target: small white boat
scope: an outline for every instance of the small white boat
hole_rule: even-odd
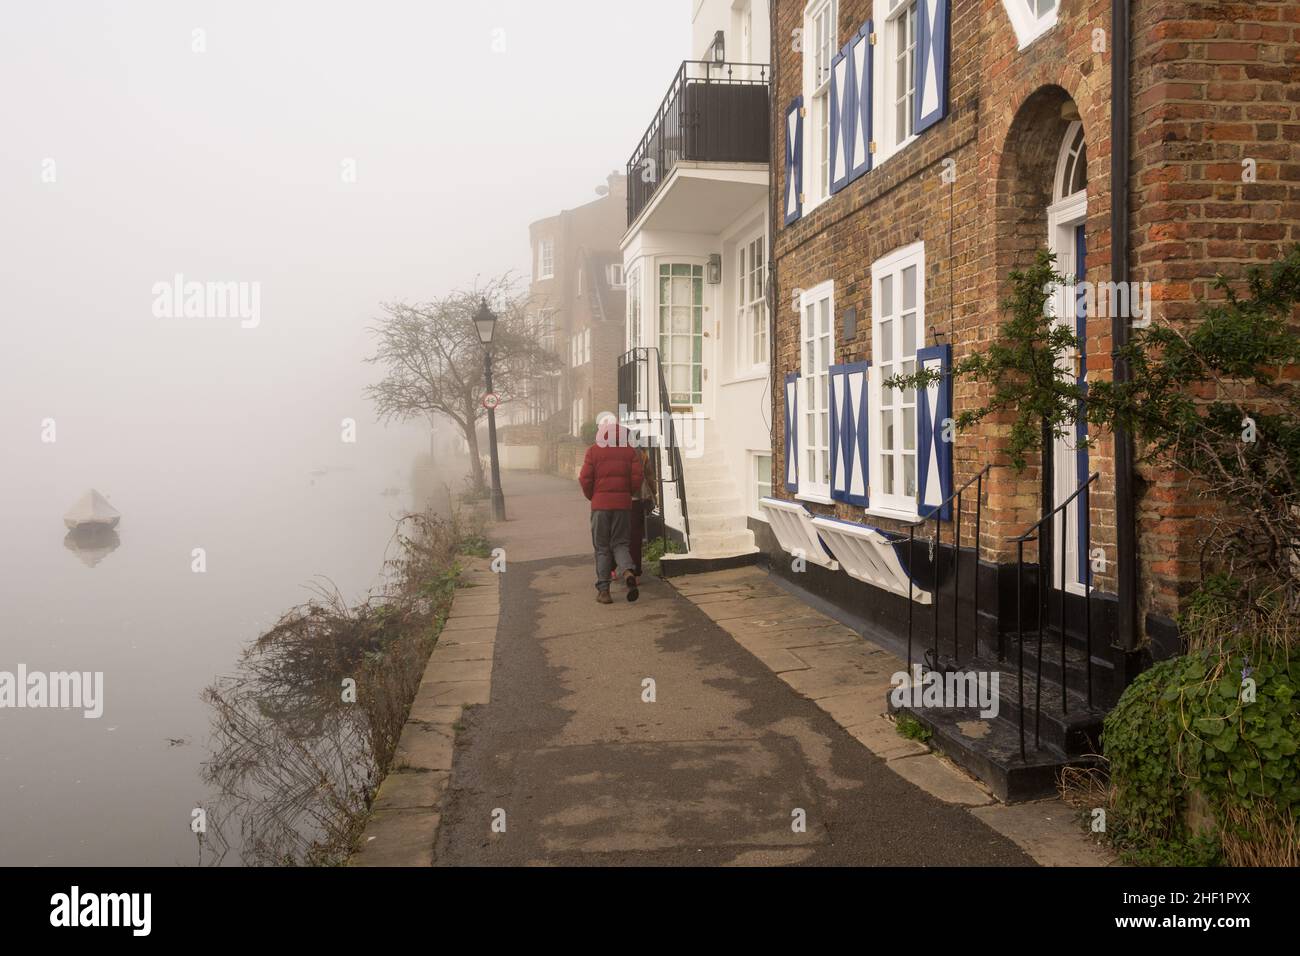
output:
[[[70,529],[93,528],[114,529],[118,525],[121,515],[98,490],[90,489],[68,510],[64,517],[65,526]]]

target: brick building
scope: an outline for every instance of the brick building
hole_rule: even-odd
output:
[[[598,191],[599,199],[530,224],[529,231],[533,273],[529,289],[529,317],[539,338],[562,360],[560,373],[540,376],[528,386],[526,401],[509,410],[503,450],[510,467],[532,467],[570,474],[583,429],[603,411],[617,413],[616,361],[624,346],[625,288],[619,242],[625,226],[626,177],[612,172]]]
[[[1056,314],[1076,327],[1087,347],[1073,365],[1083,379],[1112,376],[1112,350],[1136,321],[1177,322],[1193,317],[1216,272],[1238,277],[1300,237],[1300,2],[1212,3],[1166,0],[774,0],[772,12],[774,416],[775,498],[768,510],[774,534],[759,536],[776,569],[895,639],[912,631],[918,648],[932,648],[937,623],[941,658],[980,661],[1032,695],[1039,686],[1015,665],[1017,613],[1032,625],[1043,610],[1049,623],[1042,659],[1032,647],[1030,667],[1042,676],[1043,745],[1009,757],[1005,726],[976,743],[941,716],[927,718],[948,749],[1006,793],[1029,793],[1051,779],[1047,769],[1093,746],[1101,715],[1146,661],[1177,649],[1174,618],[1196,579],[1198,501],[1163,475],[1133,464],[1130,443],[1104,434],[1090,450],[1060,439],[1044,467],[1016,473],[1005,456],[1006,421],[993,421],[944,441],[944,420],[982,400],[979,386],[950,380],[919,393],[890,390],[883,381],[921,366],[941,370],[993,341],[1009,274],[1050,247],[1060,272],[1081,282],[1058,293]],[[1037,591],[1037,543],[1029,542],[1018,605],[1016,537],[1033,528],[1045,501],[1061,513],[1044,527],[1044,588]],[[987,466],[977,528],[973,487],[963,495],[958,559],[953,562],[956,502],[945,500]],[[1040,708],[1010,706],[1010,724]],[[791,550],[808,561],[806,572],[792,572]],[[1093,472],[1100,477],[1071,502]]]

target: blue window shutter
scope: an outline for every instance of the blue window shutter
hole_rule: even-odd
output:
[[[918,391],[918,413],[917,417],[918,439],[918,514],[923,518],[933,517],[952,492],[952,442],[944,440],[945,420],[951,418],[950,346],[945,344],[919,350],[917,354],[918,369],[940,372],[938,382]],[[951,516],[951,506],[945,502],[939,516],[947,521]]]
[[[802,110],[803,106],[803,97],[795,97],[786,114],[785,192],[784,199],[784,224],[790,225],[802,216],[803,170],[803,151],[802,146],[803,124]]]
[[[828,401],[830,425],[830,474],[829,479],[831,499],[844,501],[844,465],[852,460],[843,454],[841,449],[842,437],[851,434],[852,420],[850,416],[844,415],[839,403],[844,395],[843,380],[843,366],[830,366],[828,373]]]
[[[863,362],[855,365],[850,380],[850,399],[855,402],[856,418],[857,464],[858,470],[852,477],[850,484],[851,497],[850,502],[865,507],[869,506],[870,470],[869,439],[869,371],[871,362]]]
[[[864,507],[868,504],[867,439],[867,371],[870,364],[864,362],[833,366],[828,370],[831,387],[830,397],[832,470],[831,481],[831,497],[835,500]]]
[[[872,21],[868,21],[849,45],[855,89],[854,103],[855,119],[853,133],[849,145],[850,182],[870,170],[872,163],[870,147],[873,134],[873,75],[874,51],[870,38],[873,28]]]
[[[788,373],[785,379],[785,412],[784,451],[785,455],[786,489],[793,493],[798,491],[798,447],[797,434],[798,412],[797,404],[799,373]]]
[[[850,154],[856,133],[856,79],[853,66],[852,49],[853,43],[849,42],[833,60],[831,68],[831,104],[830,133],[831,193],[837,193],[850,183]]]
[[[917,80],[915,129],[918,133],[936,124],[947,115],[949,84],[948,56],[949,52],[949,0],[918,0],[918,34],[916,47],[917,63]]]

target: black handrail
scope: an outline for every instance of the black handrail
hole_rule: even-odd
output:
[[[658,445],[659,460],[656,470],[658,488],[657,503],[665,549],[667,545],[667,524],[663,487],[665,483],[674,484],[683,521],[683,536],[688,552],[690,547],[689,514],[685,487],[684,466],[671,409],[669,396],[658,349],[651,347],[636,347],[623,354],[618,361],[618,395],[621,419],[640,418],[652,421],[657,416],[661,423]],[[652,357],[658,384],[658,409],[652,409],[649,385],[650,365]],[[666,452],[673,476],[665,479],[662,456]],[[653,443],[655,435],[643,436]],[[642,369],[646,380],[642,381]]]
[[[1019,739],[1022,762],[1026,759],[1025,739],[1023,598],[1024,548],[1027,543],[1036,542],[1040,545],[1036,570],[1038,591],[1036,604],[1037,664],[1035,683],[1035,749],[1041,747],[1041,704],[1044,626],[1049,593],[1044,579],[1045,575],[1056,573],[1050,568],[1051,554],[1042,554],[1042,544],[1051,542],[1044,526],[1061,516],[1058,569],[1061,576],[1062,592],[1059,604],[1060,670],[1062,713],[1068,713],[1068,675],[1066,650],[1065,603],[1066,581],[1065,556],[1067,510],[1076,500],[1080,500],[1082,533],[1079,545],[1082,556],[1085,626],[1085,678],[1087,707],[1093,708],[1091,597],[1092,586],[1090,497],[1092,485],[1099,479],[1101,473],[1095,472],[1060,504],[1028,528],[1024,533],[1008,540],[1017,546],[1016,603],[1018,658]]]
[[[935,667],[939,666],[939,557],[941,545],[941,514],[945,507],[956,501],[956,512],[953,533],[954,574],[952,635],[955,662],[960,663],[960,644],[958,635],[961,523],[963,495],[972,484],[976,485],[975,552],[974,584],[972,597],[974,646],[972,656],[978,656],[979,564],[981,537],[984,479],[990,472],[993,465],[986,465],[939,504],[932,513],[935,525],[934,578],[932,601],[934,618],[933,635],[933,659]],[[908,606],[908,643],[907,674],[912,674],[913,646],[913,603],[915,568],[915,529],[931,518],[919,518],[908,524],[908,573],[909,583]]]

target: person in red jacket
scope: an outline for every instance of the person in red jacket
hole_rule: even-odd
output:
[[[607,414],[599,421],[595,443],[587,449],[578,480],[585,496],[591,503],[591,525],[597,572],[597,602],[604,604],[613,603],[609,591],[612,571],[616,569],[627,587],[627,601],[636,601],[639,595],[629,544],[630,524],[629,518],[633,491],[640,489],[643,475],[641,459],[627,431],[618,424],[614,416]]]

